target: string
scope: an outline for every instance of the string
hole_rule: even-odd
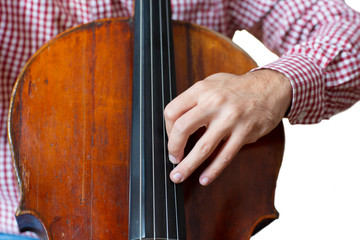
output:
[[[139,113],[140,119],[139,124],[140,122],[140,129],[139,133],[140,137],[139,136],[140,142],[140,152],[139,157],[140,155],[139,162],[139,173],[140,179],[139,186],[139,197],[140,195],[139,202],[139,220],[140,218],[141,219],[142,213],[142,206],[141,202],[142,198],[142,154],[143,156],[142,149],[142,125],[143,120],[142,115],[142,107],[143,109],[142,103],[143,87],[141,83],[143,76],[143,71],[141,62],[143,59],[143,53],[141,45],[140,47],[140,52],[139,56],[140,60],[139,72],[140,76],[139,78],[140,84],[139,83],[140,89],[140,101],[139,106],[140,104]],[[143,40],[143,30],[142,32],[143,26],[143,4],[141,0],[140,3],[140,44],[142,44]],[[141,236],[142,226],[142,221],[140,220],[139,223],[139,236]]]
[[[165,199],[166,219],[166,229],[167,239],[169,239],[169,227],[168,208],[168,202],[167,181],[167,162],[166,143],[165,122],[163,117],[163,143],[164,169]],[[163,27],[162,25],[163,21],[161,0],[159,0],[159,10],[160,36],[160,49],[161,55],[160,53],[161,65],[161,76],[162,96],[162,109],[166,108],[165,107],[165,102],[164,98],[165,94],[164,83],[164,71],[163,42],[162,33]]]
[[[165,1],[165,9],[166,21],[165,25],[167,32],[166,32],[167,56],[165,56],[163,49],[164,44],[162,35],[163,29],[163,11],[161,3],[162,0],[158,0],[159,8],[160,48],[161,72],[162,104],[162,109],[165,109],[165,91],[170,89],[169,96],[170,100],[173,100],[172,83],[172,77],[170,42],[170,26],[171,22],[169,10],[171,9],[168,0]],[[155,182],[155,131],[154,121],[155,117],[154,114],[154,80],[155,76],[154,65],[154,35],[153,31],[154,27],[153,16],[153,1],[150,1],[149,11],[150,17],[149,25],[150,25],[150,80],[151,96],[151,118],[152,124],[151,129],[152,147],[152,165],[153,211],[153,239],[156,240],[156,205]],[[165,121],[163,117],[162,127],[163,135],[163,145],[164,167],[165,188],[166,230],[166,239],[169,240],[169,218],[167,182],[167,166],[168,156],[166,148],[166,142]],[[177,239],[179,239],[179,226],[178,217],[176,184],[172,182],[174,189],[174,193],[175,215]],[[144,28],[143,7],[144,2],[140,0],[140,41],[142,45],[144,39],[143,32]],[[142,145],[140,145],[140,198],[140,220],[142,215],[142,209],[141,202],[143,199],[141,188],[142,190]],[[140,109],[142,109],[143,102],[142,97],[142,93],[144,89],[143,74],[143,67],[140,63]],[[169,89],[165,89],[165,71],[164,60],[167,58],[168,64],[168,79]],[[140,52],[139,57],[142,62],[144,58],[143,47],[140,47]],[[139,234],[141,237],[142,227],[142,221],[140,221],[139,228]],[[142,129],[143,120],[141,116],[140,129]],[[142,130],[140,132],[140,140],[142,135]],[[140,110],[140,116],[143,114]]]
[[[153,191],[153,239],[157,238],[156,237],[156,203],[155,194],[155,173],[154,175],[155,169],[154,163],[155,155],[154,157],[155,152],[154,147],[154,78],[153,73],[154,75],[153,66],[153,15],[153,5],[151,1],[150,6],[150,66],[151,72],[150,76],[151,80],[151,101],[152,131],[152,179],[153,185],[152,183]]]
[[[168,68],[169,76],[169,83],[170,97],[169,95],[170,101],[173,99],[173,88],[172,83],[173,83],[172,79],[171,62],[170,40],[170,25],[172,20],[170,17],[171,5],[169,5],[170,1],[168,0],[166,2],[166,13],[167,33],[167,39],[168,45],[167,43],[168,49],[168,58],[169,66],[168,64],[169,70]],[[173,183],[174,191],[175,210],[176,230],[176,236],[178,240],[179,238],[179,222],[178,211],[177,194],[176,185],[177,184]],[[175,168],[175,166],[176,165],[172,164],[172,167]]]
[[[141,176],[142,168],[142,160],[141,162],[142,156],[142,140],[141,142],[142,136],[142,114],[141,109],[143,108],[142,105],[143,85],[142,87],[141,81],[143,76],[142,71],[142,64],[140,64],[140,76],[139,78],[140,82],[139,87],[140,85],[140,106],[139,110],[140,114],[140,122],[139,120],[140,126],[140,132],[139,130],[140,138],[140,156],[139,160],[140,162],[139,167],[140,175],[139,173],[140,178],[139,189],[139,197],[140,195],[139,202],[139,219],[141,219],[142,215],[142,209],[141,205],[142,193],[141,188],[142,190],[142,174]],[[143,15],[143,5],[141,0],[140,2],[140,30],[143,28],[143,20],[144,22]],[[141,45],[140,47],[140,53],[139,55],[140,59],[140,63],[143,58],[143,53]],[[142,222],[141,220],[139,223],[139,236],[141,236]],[[140,31],[140,45],[142,43],[143,35],[142,31]]]
[[[169,93],[170,102],[173,98],[173,88],[172,84],[173,80],[172,81],[173,75],[172,77],[171,62],[171,50],[170,37],[171,39],[170,32],[170,26],[172,19],[170,18],[171,14],[169,11],[171,11],[171,5],[169,5],[170,1],[171,0],[167,0],[165,1],[166,7],[166,12],[167,36],[168,58],[168,62],[169,86]],[[177,239],[179,239],[179,229],[178,212],[177,193],[177,187],[175,183],[173,183],[174,192],[175,212],[176,227]],[[173,168],[175,168],[175,164],[172,164]]]

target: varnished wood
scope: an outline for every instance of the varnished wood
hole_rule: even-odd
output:
[[[46,230],[41,234],[52,239],[128,239],[128,192],[132,90],[133,26],[131,20],[107,19],[84,25],[61,34],[38,51],[25,67],[14,87],[9,117],[9,133],[15,168],[21,192],[21,201],[16,214],[24,229],[35,226],[27,216],[37,216]],[[269,135],[241,151],[223,174],[207,188],[198,185],[198,171],[184,185],[186,216],[188,239],[249,239],[257,225],[278,217],[273,204],[276,181],[282,158],[284,140],[282,124]],[[204,28],[177,22],[174,26],[174,39],[177,85],[178,92],[183,91],[196,81],[216,72],[245,73],[256,65],[252,60],[229,40]]]
[[[281,164],[284,147],[284,139],[283,128],[280,124],[274,131],[254,144],[245,147],[219,177],[207,187],[203,187],[198,183],[201,170],[196,172],[184,185],[185,204],[187,223],[187,230],[191,234],[189,239],[249,239],[251,235],[278,217],[278,213],[274,207],[274,198],[277,175]],[[177,87],[179,92],[183,91],[197,80],[202,79],[214,73],[221,72],[227,72],[239,74],[244,74],[256,66],[252,59],[231,41],[221,35],[207,29],[189,24],[177,24],[175,30],[175,36],[182,36],[174,39],[175,50]],[[207,163],[211,162],[210,158]]]

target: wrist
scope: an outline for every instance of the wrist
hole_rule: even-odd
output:
[[[290,111],[292,100],[293,89],[289,78],[284,74],[278,71],[270,69],[259,69],[251,73],[257,73],[258,77],[257,78],[263,81],[264,88],[264,92],[265,96],[269,99],[270,103],[274,104],[278,109],[278,114],[282,117],[286,117]]]

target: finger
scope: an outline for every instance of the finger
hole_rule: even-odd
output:
[[[200,128],[207,125],[209,120],[208,114],[199,107],[195,107],[190,110],[178,118],[175,122],[169,136],[168,145],[168,149],[170,157],[170,161],[175,164],[179,163],[183,156],[185,147],[190,135]]]
[[[179,183],[183,181],[197,168],[207,159],[226,135],[227,132],[225,128],[223,129],[216,127],[216,124],[214,124],[213,127],[209,127],[202,137],[198,141],[188,155],[174,168],[170,174],[170,177],[174,183]]]
[[[210,164],[203,172],[200,176],[199,179],[200,184],[205,186],[209,184],[213,181],[219,176],[226,166],[228,166],[237,153],[238,153],[244,144],[244,138],[239,135],[234,134],[223,144],[222,148],[218,154],[215,158]]]
[[[173,125],[178,118],[186,112],[188,111],[197,105],[197,99],[199,95],[200,88],[196,86],[200,85],[196,83],[184,92],[179,95],[174,99],[165,107],[164,112],[167,134],[169,135],[173,126]]]

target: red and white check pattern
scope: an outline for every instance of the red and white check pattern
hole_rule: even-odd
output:
[[[280,71],[288,76],[293,87],[293,97],[292,106],[288,117],[291,123],[316,123],[333,115],[349,107],[360,99],[360,15],[348,7],[340,0],[194,0],[173,0],[173,18],[188,21],[209,27],[230,37],[238,29],[246,29],[263,41],[271,50],[282,56],[279,60],[264,67]],[[118,17],[129,17],[132,13],[132,1],[122,0],[0,0],[0,232],[14,234],[18,234],[14,213],[19,198],[19,194],[13,172],[6,131],[6,124],[11,91],[17,76],[26,62],[37,49],[54,36],[71,27],[101,18]]]

